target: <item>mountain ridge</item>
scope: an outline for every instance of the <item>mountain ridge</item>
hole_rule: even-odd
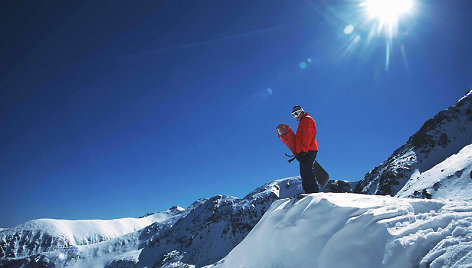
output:
[[[408,139],[406,143],[394,151],[391,156],[366,174],[364,178],[357,183],[354,190],[355,193],[384,195],[389,195],[394,196],[406,183],[416,171],[422,172],[427,171],[450,156],[458,152],[465,146],[472,143],[472,90],[470,90],[458,101],[453,105],[437,114],[432,118],[426,121],[419,130]]]

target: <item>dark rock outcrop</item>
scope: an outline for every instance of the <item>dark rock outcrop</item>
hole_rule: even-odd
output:
[[[329,180],[326,186],[324,188],[323,186],[322,192],[342,193],[351,193],[354,191],[352,191],[350,183],[348,181],[336,180]]]

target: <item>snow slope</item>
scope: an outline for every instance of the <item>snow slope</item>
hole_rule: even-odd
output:
[[[148,226],[155,225],[171,225],[185,214],[185,210],[177,206],[163,212],[151,214],[140,218],[129,218],[110,220],[80,220],[76,221],[44,219],[30,221],[26,223],[0,233],[0,266],[9,264],[14,267],[32,262],[36,264],[48,265],[52,263],[59,264],[65,261],[75,259],[69,263],[75,263],[77,259],[91,259],[100,257],[112,260],[116,254],[124,254],[124,252],[135,252],[141,243],[141,230]],[[139,251],[135,255],[139,255]]]
[[[472,143],[472,89],[454,105],[436,115],[431,119],[425,122],[419,131],[410,137],[406,143],[395,151],[389,158],[370,171],[355,187],[354,191],[355,193],[389,195],[394,196],[407,182],[411,178],[416,176],[416,172],[424,172],[432,168],[452,155],[460,151],[463,147]]]
[[[472,207],[470,203],[461,201],[449,201],[405,199],[390,197],[340,193],[321,193],[308,195],[300,199],[282,199],[275,202],[244,240],[239,244],[223,259],[212,266],[221,267],[369,267],[472,267]]]
[[[460,199],[472,201],[472,144],[465,147],[458,153],[451,156],[431,169],[421,174],[417,170],[414,175],[396,195],[398,197],[421,198],[437,199],[438,198],[459,200]]]

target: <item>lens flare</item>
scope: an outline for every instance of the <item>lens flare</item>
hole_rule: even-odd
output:
[[[350,25],[348,25],[344,28],[344,32],[347,36],[348,35],[352,33],[353,33],[354,29],[354,27],[351,23]]]
[[[303,61],[299,63],[299,67],[302,71],[303,70],[307,68],[307,63],[304,61]]]

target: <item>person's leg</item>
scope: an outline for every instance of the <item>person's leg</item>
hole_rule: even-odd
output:
[[[316,156],[316,152],[310,152],[304,159],[300,161],[300,174],[302,178],[302,185],[305,192],[306,193],[315,193],[319,192],[319,187],[316,181],[313,169],[313,164]]]

